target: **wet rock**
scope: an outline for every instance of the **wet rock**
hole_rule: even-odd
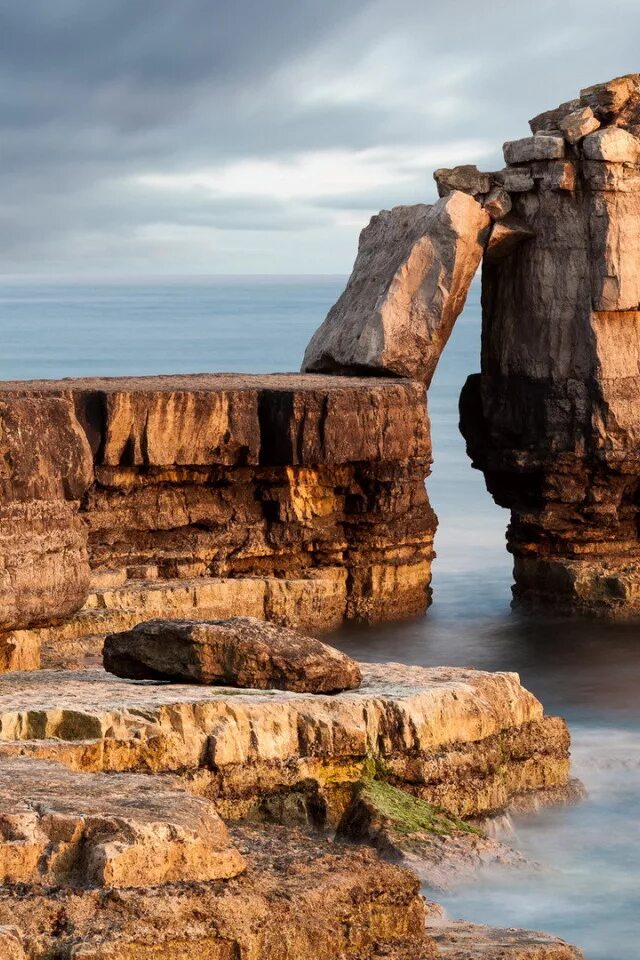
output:
[[[420,800],[382,780],[371,779],[361,783],[337,828],[337,836],[373,845],[383,857],[410,867],[431,889],[448,890],[471,879],[481,868],[493,865],[515,868],[522,868],[528,865],[524,857],[512,848],[484,834],[482,830],[437,807]]]
[[[259,689],[277,689],[316,693],[332,693],[360,686],[361,679],[360,665],[343,653],[313,638],[252,618],[235,617],[220,621],[154,620],[139,624],[131,630],[107,636],[104,648],[104,665],[108,671],[118,676],[136,679],[162,679],[182,683],[232,686]]]
[[[227,830],[210,802],[189,795],[169,785],[143,776],[111,776],[74,773],[57,764],[18,759],[3,761],[0,770],[0,882],[13,884],[106,887],[147,887],[179,881],[199,881],[233,877],[244,870],[245,861],[228,836]]]
[[[471,196],[456,190],[432,206],[399,207],[376,216],[362,232],[354,268],[345,290],[309,343],[303,362],[303,370],[310,372],[393,374],[417,379],[429,384],[457,317],[463,308],[471,281],[480,262],[488,234],[489,216]]]
[[[564,158],[565,152],[565,142],[561,136],[548,135],[540,133],[533,136],[515,141],[506,142],[503,147],[505,163],[512,164],[529,163],[533,161]]]
[[[474,924],[463,921],[452,921],[445,918],[428,918],[427,931],[435,941],[437,948],[437,955],[445,960],[522,960],[583,960],[583,953],[575,947],[549,934],[533,931],[510,928],[504,929]]]

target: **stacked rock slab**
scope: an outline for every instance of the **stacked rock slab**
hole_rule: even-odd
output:
[[[515,600],[523,605],[613,615],[635,614],[640,611],[640,543],[638,532],[640,497],[640,270],[638,264],[640,216],[640,75],[629,76],[583,90],[578,98],[531,120],[532,137],[505,144],[506,169],[497,175],[511,195],[512,211],[500,224],[501,237],[489,245],[483,268],[482,372],[468,379],[461,398],[461,425],[474,466],[483,469],[488,487],[498,503],[512,510],[507,542],[515,558]]]
[[[381,211],[361,233],[357,257],[347,287],[309,343],[303,361],[303,371],[353,374],[397,375],[421,380],[429,386],[438,361],[465,302],[469,287],[481,260],[491,221],[489,214],[469,193],[461,192],[453,182],[451,193],[432,206],[421,204]]]
[[[424,386],[409,380],[295,375],[261,376],[226,375],[2,383],[0,390],[1,443],[6,447],[6,476],[0,477],[4,569],[0,581],[0,629],[5,629],[5,648],[34,650],[32,663],[8,657],[4,668],[37,666],[37,648],[41,641],[54,653],[59,645],[79,649],[85,641],[154,617],[213,619],[241,614],[312,629],[328,629],[347,619],[378,620],[401,618],[422,612],[428,603],[435,520],[423,484],[432,459]],[[90,596],[87,552],[94,582]]]
[[[304,822],[337,823],[366,771],[379,765],[389,783],[462,818],[500,813],[524,795],[555,796],[569,786],[569,734],[562,719],[545,716],[540,702],[521,685],[516,674],[382,664],[362,666],[363,681],[360,688],[333,695],[126,681],[100,671],[39,671],[0,677],[0,766],[15,757],[57,761],[74,770],[96,773],[168,773],[180,775],[188,790],[213,800],[222,817],[234,819],[259,815],[289,822],[300,816]]]

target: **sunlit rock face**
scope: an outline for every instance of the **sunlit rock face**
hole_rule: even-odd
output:
[[[640,613],[640,546],[638,531],[640,496],[640,267],[638,257],[640,218],[640,74],[585,89],[578,98],[531,120],[533,136],[505,145],[506,170],[493,176],[501,178],[511,196],[513,223],[523,232],[518,243],[490,243],[482,274],[483,325],[481,374],[470,376],[461,396],[461,426],[474,466],[484,471],[487,485],[497,502],[512,510],[507,542],[515,560],[515,601],[522,605],[620,616]]]
[[[288,374],[259,376],[215,375],[2,383],[0,393],[0,670],[33,669],[42,664],[69,663],[87,654],[100,655],[104,636],[156,617],[208,620],[244,615],[312,631],[331,629],[346,620],[392,620],[419,614],[427,608],[436,521],[423,484],[431,463],[431,444],[424,385],[405,379]]]
[[[453,191],[433,206],[421,204],[381,211],[361,233],[357,258],[347,287],[309,343],[303,362],[303,370],[309,372],[405,376],[430,384],[438,361],[465,302],[469,287],[481,260],[491,221],[489,214],[475,198],[454,186]]]

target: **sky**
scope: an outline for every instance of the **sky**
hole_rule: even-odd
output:
[[[472,162],[485,169],[500,168],[502,141],[528,135],[527,119],[576,95],[580,87],[639,69],[640,3],[636,0],[483,1],[469,0],[57,0],[0,0],[0,274],[46,276],[160,276],[192,274],[349,273],[361,227],[381,208],[434,200],[433,169]]]

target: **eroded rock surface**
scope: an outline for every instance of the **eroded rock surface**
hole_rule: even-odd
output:
[[[470,377],[461,397],[461,425],[473,464],[483,470],[489,490],[499,504],[512,510],[507,541],[515,559],[515,600],[527,606],[622,616],[640,612],[640,544],[638,538],[640,455],[637,426],[640,410],[640,275],[637,254],[640,225],[640,78],[635,74],[583,90],[579,98],[532,120],[533,138],[504,146],[508,176],[529,174],[531,188],[511,193],[512,214],[527,232],[517,244],[507,234],[485,260],[483,270],[483,329],[481,374]]]
[[[471,281],[480,263],[490,224],[489,215],[471,195],[456,190],[432,206],[398,207],[375,216],[360,235],[358,254],[347,287],[309,343],[303,362],[303,370],[310,372],[390,374],[417,379],[429,384],[457,317],[463,308]]]
[[[545,933],[518,929],[503,929],[464,922],[430,918],[427,925],[428,932],[435,942],[438,957],[448,960],[537,960],[584,960],[582,952],[575,947],[558,938]]]
[[[245,862],[211,803],[172,787],[169,783],[142,776],[111,776],[70,772],[59,764],[20,759],[3,759],[0,765],[0,883],[81,887],[148,887],[180,881],[205,881],[233,877],[244,870]]]
[[[158,889],[70,890],[45,891],[40,888],[0,886],[0,922],[15,925],[21,930],[29,960],[49,956],[67,960],[234,960],[242,955],[243,960],[309,960],[310,956],[323,960],[368,960],[373,956],[385,956],[400,960],[435,960],[434,943],[425,931],[425,906],[416,877],[407,870],[380,862],[371,851],[346,849],[319,836],[307,836],[294,829],[263,825],[256,829],[242,827],[232,829],[233,842],[249,866],[246,872],[230,880],[169,885]],[[23,960],[22,955],[3,954],[3,960]]]
[[[120,680],[101,671],[51,671],[5,675],[0,678],[0,757],[21,756],[58,760],[74,770],[179,772],[190,790],[214,800],[222,817],[270,812],[278,819],[283,811],[297,809],[305,820],[337,823],[373,757],[383,762],[387,781],[462,818],[501,811],[522,794],[566,787],[569,781],[569,736],[563,720],[545,716],[540,702],[520,684],[517,674],[371,664],[362,666],[362,687],[334,696],[273,691],[257,691]]]
[[[88,443],[68,401],[54,397],[41,401],[25,397],[7,400],[0,395],[0,661],[10,668],[38,665],[32,662],[5,637],[8,630],[59,621],[82,607],[88,594],[90,573],[87,552],[87,531],[77,515],[78,502],[92,481],[92,466]]]
[[[16,382],[0,383],[0,419],[5,467],[0,483],[0,668],[37,668],[42,639],[48,647],[45,662],[56,662],[56,637],[72,661],[100,648],[95,639],[155,616],[213,619],[241,614],[313,630],[330,629],[346,619],[371,620],[397,619],[421,613],[428,604],[435,518],[423,486],[432,458],[424,386],[402,379],[296,375],[220,375]]]
[[[107,636],[104,648],[104,665],[106,670],[118,676],[136,679],[164,679],[178,682],[232,686],[259,689],[276,689],[316,693],[333,693],[360,686],[361,672],[357,662],[334,648],[311,637],[252,618],[235,617],[216,621],[152,620],[139,624],[131,630]]]

